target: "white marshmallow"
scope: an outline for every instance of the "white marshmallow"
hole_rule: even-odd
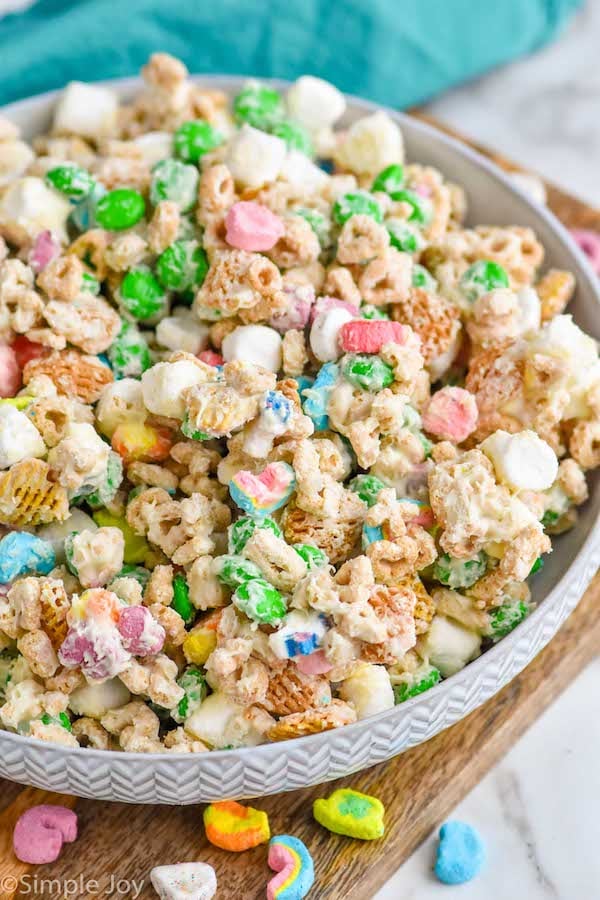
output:
[[[253,731],[251,724],[244,719],[245,708],[236,704],[223,693],[215,692],[206,698],[199,707],[185,722],[185,730],[194,737],[217,749],[229,746],[254,745],[261,741],[261,737]]]
[[[480,654],[481,640],[480,635],[445,617],[438,614],[433,619],[424,640],[423,651],[431,664],[438,668],[444,678],[449,677],[462,669],[470,661]]]
[[[342,93],[332,84],[322,79],[308,75],[299,78],[289,89],[286,96],[287,106],[290,116],[311,131],[331,127],[344,114],[346,107],[346,102]]]
[[[341,683],[340,690],[340,697],[354,706],[356,710],[358,719],[363,719],[393,707],[395,702],[393,690],[387,670],[381,665],[366,664],[361,666],[348,678]]]
[[[30,146],[21,140],[0,141],[0,188],[4,187],[24,173],[36,156]]]
[[[60,97],[54,114],[53,131],[60,133],[74,134],[93,139],[105,136],[111,133],[115,124],[118,107],[118,97],[112,90],[101,86],[74,81],[67,85]]]
[[[40,458],[46,455],[47,449],[39,432],[27,415],[10,404],[1,404],[0,409],[0,469],[5,469],[22,460],[31,457]]]
[[[250,188],[259,188],[264,184],[275,180],[280,172],[287,153],[287,146],[282,139],[265,133],[246,124],[233,136],[228,145],[224,163],[228,166],[232,176],[237,183]]]
[[[282,338],[274,329],[263,325],[245,325],[237,328],[225,337],[222,344],[222,352],[224,359],[228,362],[236,360],[253,363],[275,373],[281,369],[282,361]]]
[[[150,875],[151,881],[161,900],[210,900],[215,895],[217,888],[217,881],[214,869],[208,864],[200,862],[190,862],[156,867],[151,870]]]
[[[146,416],[141,382],[133,378],[124,378],[107,385],[102,392],[95,412],[97,425],[102,434],[110,438],[118,426],[125,422],[137,421],[142,422]]]
[[[374,175],[389,165],[403,162],[404,158],[403,138],[399,128],[385,112],[379,111],[355,122],[350,128],[334,154],[334,159],[341,167],[359,175]]]
[[[287,153],[280,171],[280,177],[285,179],[293,186],[303,190],[303,194],[313,194],[322,191],[329,181],[329,176],[303,153],[296,150],[292,150]]]
[[[334,361],[340,356],[339,335],[342,326],[346,323],[354,320],[355,316],[348,310],[341,307],[333,307],[318,314],[315,318],[310,331],[310,346],[317,359],[323,362]]]
[[[161,362],[144,372],[141,379],[144,404],[151,413],[157,415],[182,419],[185,413],[185,406],[182,395],[186,388],[204,382],[206,377],[203,371],[190,360],[179,360],[175,362]]]
[[[499,429],[483,441],[480,449],[486,454],[493,464],[498,480],[516,490],[544,491],[550,488],[556,479],[558,468],[558,460],[553,449],[533,431],[527,430],[514,434]]]
[[[541,302],[535,289],[531,287],[523,287],[517,294],[517,299],[521,313],[521,334],[526,335],[538,331],[541,325]]]
[[[141,135],[135,138],[133,142],[140,150],[146,163],[151,167],[157,163],[172,156],[173,140],[173,135],[167,132],[153,131]]]
[[[128,690],[120,679],[116,677],[100,683],[87,684],[71,693],[69,697],[69,708],[77,715],[99,719],[111,710],[123,706],[129,702],[130,694]]]
[[[156,340],[162,346],[172,350],[182,350],[195,355],[207,348],[209,340],[209,328],[199,322],[197,318],[187,309],[177,308],[172,316],[166,317],[159,322],[156,328]]]
[[[8,238],[18,243],[35,238],[41,231],[50,230],[63,243],[67,242],[66,222],[71,210],[69,202],[57,192],[48,187],[41,178],[27,176],[13,181],[2,195],[0,202],[0,225]]]

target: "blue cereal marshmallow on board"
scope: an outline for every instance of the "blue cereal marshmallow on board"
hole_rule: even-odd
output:
[[[32,573],[46,575],[53,569],[56,561],[54,549],[51,543],[27,532],[15,532],[8,534],[0,540],[0,583],[7,583],[22,575]]]
[[[449,821],[440,828],[435,873],[438,880],[446,884],[455,885],[467,882],[474,878],[480,871],[485,861],[485,847],[479,834],[471,825],[458,821]]]
[[[302,405],[304,414],[310,417],[313,422],[315,431],[327,430],[329,426],[329,419],[327,411],[330,393],[339,376],[339,365],[329,362],[322,366],[312,386],[301,390]]]

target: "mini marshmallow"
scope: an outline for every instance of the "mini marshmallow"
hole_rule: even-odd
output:
[[[6,187],[10,182],[23,175],[23,174],[36,157],[31,148],[25,142],[18,140],[0,142],[0,188]]]
[[[470,661],[480,654],[482,636],[441,615],[437,614],[433,619],[424,640],[423,652],[431,664],[438,669],[444,678],[451,676],[463,668]]]
[[[543,491],[549,489],[555,481],[558,470],[558,460],[553,449],[533,431],[528,430],[513,434],[500,430],[495,432],[482,442],[481,449],[491,461],[494,467],[498,480],[515,490]]]
[[[156,339],[160,345],[174,351],[181,350],[196,355],[207,348],[209,340],[209,328],[205,325],[200,323],[194,315],[187,309],[179,307],[175,309],[173,315],[162,319],[156,327]]]
[[[69,708],[77,715],[99,719],[111,710],[121,707],[128,703],[130,698],[129,691],[117,676],[101,683],[87,684],[69,694]]]
[[[279,176],[306,195],[318,193],[325,189],[329,181],[329,176],[303,153],[297,150],[290,150],[284,159]]]
[[[229,142],[225,162],[229,169],[234,180],[239,184],[249,188],[259,188],[264,184],[275,180],[279,174],[286,156],[287,148],[285,142],[281,139],[263,132],[245,124]]]
[[[356,710],[358,719],[363,719],[391,708],[395,705],[394,694],[389,675],[385,667],[381,665],[363,664],[352,675],[341,683],[340,690],[340,697],[353,705]]]
[[[141,135],[135,138],[133,142],[140,150],[146,163],[151,167],[157,163],[172,156],[173,142],[173,136],[170,132],[153,131]]]
[[[0,469],[5,469],[22,460],[31,457],[40,458],[46,455],[46,447],[40,434],[29,418],[22,412],[9,404],[0,406]]]
[[[141,379],[144,404],[151,413],[162,416],[182,419],[185,413],[185,406],[182,395],[186,388],[200,383],[206,380],[205,376],[199,367],[189,360],[180,360],[171,363],[167,362],[158,363],[143,374]]]
[[[239,722],[244,715],[245,709],[232,701],[224,693],[216,692],[206,698],[199,707],[186,721],[185,730],[194,737],[217,749],[223,748],[234,743],[237,747],[242,743],[257,743],[258,736],[253,740],[240,741],[241,736]]]
[[[282,340],[280,335],[272,328],[262,325],[245,325],[237,328],[225,337],[222,344],[222,351],[224,359],[228,362],[238,360],[259,365],[272,372],[276,373],[281,369],[282,361]]]
[[[340,340],[340,333],[343,325],[354,320],[356,314],[342,307],[332,307],[318,314],[315,318],[310,331],[310,346],[317,359],[323,362],[335,361],[341,355]]]
[[[125,378],[109,383],[103,390],[96,408],[96,420],[99,430],[106,436],[110,438],[118,426],[124,422],[143,421],[146,416],[143,397],[142,386],[139,380],[132,378]]]
[[[344,114],[346,107],[345,99],[342,93],[332,84],[322,79],[307,75],[297,79],[287,92],[286,101],[290,117],[306,127],[310,131],[315,131],[333,126],[338,119]]]
[[[541,303],[538,294],[534,288],[528,286],[521,289],[517,294],[517,298],[521,314],[521,334],[526,335],[538,331],[541,325]]]
[[[399,128],[385,112],[380,111],[358,120],[351,126],[335,152],[334,159],[338,165],[359,175],[374,175],[391,164],[403,162],[404,156],[403,138]]]
[[[110,134],[114,127],[118,109],[118,97],[112,90],[101,86],[74,81],[67,85],[60,97],[54,114],[53,131],[60,133],[75,134],[84,137],[96,139]]]
[[[66,222],[71,210],[69,202],[60,194],[47,186],[41,178],[27,176],[12,182],[0,198],[0,227],[9,240],[13,240],[17,243],[23,243],[29,239],[33,239],[42,231],[49,230],[62,242],[67,242]]]

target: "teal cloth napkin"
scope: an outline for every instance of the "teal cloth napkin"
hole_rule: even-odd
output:
[[[151,52],[165,50],[183,59],[192,73],[225,73],[294,78],[306,72],[331,80],[343,90],[395,107],[404,107],[427,99],[442,90],[535,49],[550,41],[584,0],[79,0],[40,0],[24,14],[10,15],[0,22],[0,104],[57,87],[72,79],[93,80],[135,74]]]

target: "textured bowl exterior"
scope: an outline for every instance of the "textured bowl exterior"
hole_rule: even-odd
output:
[[[589,498],[576,529],[558,540],[553,554],[532,588],[540,604],[530,617],[501,642],[458,673],[426,693],[388,711],[346,727],[304,738],[249,748],[200,754],[142,754],[66,748],[0,730],[0,777],[46,789],[95,799],[142,803],[189,804],[228,798],[252,797],[297,789],[331,780],[380,763],[428,739],[458,721],[498,692],[534,658],[573,610],[600,564],[600,482],[592,477]],[[574,317],[587,332],[596,333],[600,300],[596,280],[585,259],[552,214],[533,203],[489,161],[424,124],[390,111],[403,130],[409,157],[433,165],[468,188],[472,222],[523,224],[534,228],[547,249],[548,263],[575,271],[579,290],[573,304]],[[20,125],[27,138],[48,126],[56,94],[47,94],[5,107],[2,112]],[[204,77],[200,80],[232,92],[238,89],[244,78]],[[349,98],[348,122],[376,108],[363,101]],[[136,78],[111,83],[124,98],[140,87]]]

